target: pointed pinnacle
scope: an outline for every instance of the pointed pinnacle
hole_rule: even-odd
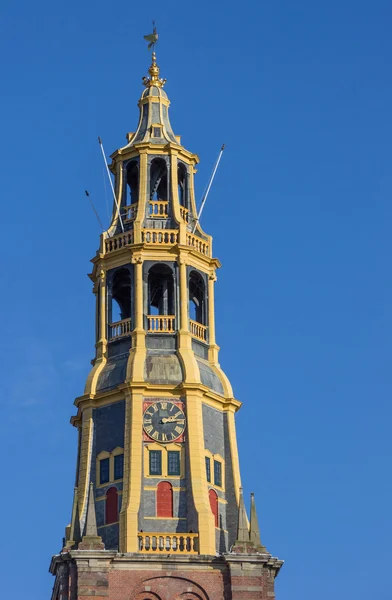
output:
[[[238,513],[238,521],[237,538],[236,543],[239,542],[244,543],[249,542],[249,534],[247,518],[244,502],[243,495],[243,491],[240,487],[240,493]]]
[[[255,546],[262,547],[265,551],[265,547],[261,544],[260,533],[254,497],[254,493],[251,493],[251,498],[250,521],[250,528],[249,539],[251,543]]]
[[[89,537],[94,537],[98,536],[96,520],[95,506],[94,491],[94,487],[92,481],[90,484],[88,504],[86,522],[86,530],[85,535]]]

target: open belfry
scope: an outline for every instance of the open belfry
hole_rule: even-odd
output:
[[[143,78],[144,90],[138,103],[140,115],[136,132],[127,134],[127,144],[113,153],[110,169],[114,177],[115,200],[111,225],[102,233],[90,276],[96,300],[96,353],[83,395],[75,400],[77,414],[70,420],[78,432],[78,456],[71,519],[66,529],[62,550],[51,559],[50,571],[55,577],[52,600],[201,600],[271,600],[274,596],[274,582],[283,562],[272,556],[261,542],[253,493],[248,518],[242,494],[234,415],[242,404],[234,398],[230,382],[220,367],[215,332],[214,289],[219,262],[212,254],[212,238],[201,230],[196,209],[194,179],[198,157],[184,148],[171,127],[168,114],[169,103],[154,51],[148,77]]]

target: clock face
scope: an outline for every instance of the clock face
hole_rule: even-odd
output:
[[[165,401],[160,401],[150,405],[145,411],[143,417],[143,426],[144,430],[149,437],[159,442],[171,442],[179,438],[183,433],[185,429],[185,415],[182,409],[177,405],[171,402]]]

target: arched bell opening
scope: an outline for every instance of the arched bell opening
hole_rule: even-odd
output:
[[[139,198],[139,170],[138,165],[136,161],[132,161],[128,164],[126,173],[127,187],[127,193],[126,204],[127,206],[138,203]]]
[[[151,163],[150,170],[149,210],[149,218],[168,218],[168,206],[169,192],[168,171],[166,161],[161,158],[154,158]]]
[[[175,329],[174,285],[173,270],[165,264],[156,264],[148,271],[148,331],[155,333],[172,333]]]
[[[185,165],[180,162],[177,169],[178,193],[178,198],[179,200],[181,217],[188,223],[188,211],[189,207],[188,194],[188,185],[187,170]]]
[[[131,279],[129,270],[126,268],[121,268],[116,270],[108,284],[109,300],[110,298],[108,315],[109,319],[109,339],[114,340],[129,335],[131,331]]]
[[[189,310],[190,328],[192,336],[202,341],[207,341],[206,298],[206,288],[204,280],[200,274],[195,271],[191,271],[189,275]]]

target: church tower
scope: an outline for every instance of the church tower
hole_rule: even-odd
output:
[[[185,149],[169,123],[169,102],[154,51],[148,77],[143,77],[144,90],[139,101],[140,116],[136,132],[127,134],[127,144],[113,153],[110,168],[114,176],[116,197],[110,229],[102,233],[90,276],[96,300],[96,354],[83,394],[74,401],[78,413],[70,420],[78,431],[78,456],[72,513],[61,552],[53,557],[49,571],[56,577],[51,600],[86,600],[92,596],[107,600],[263,600],[274,598],[274,580],[283,562],[271,556],[261,542],[253,494],[249,522],[242,494],[234,415],[242,404],[234,398],[231,384],[219,365],[215,331],[214,289],[219,261],[212,255],[212,238],[203,232],[197,219],[194,184],[198,156]]]

